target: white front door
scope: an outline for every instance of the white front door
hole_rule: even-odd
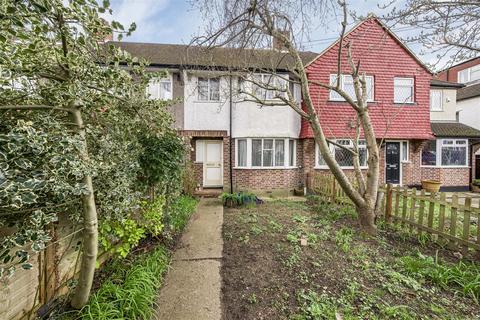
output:
[[[203,183],[204,187],[219,187],[223,186],[223,167],[222,165],[223,145],[222,141],[217,141],[213,140],[209,141],[207,140],[204,144],[205,151],[204,155],[203,176]]]

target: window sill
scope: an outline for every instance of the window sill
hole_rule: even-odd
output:
[[[285,170],[298,169],[300,168],[296,166],[290,167],[292,166],[286,167],[240,167],[236,166],[232,168],[234,169],[243,170]]]
[[[328,101],[327,99],[327,103],[331,103],[335,104],[342,103],[347,103],[347,104],[349,103],[345,100],[333,100],[329,99]],[[372,101],[368,100],[365,102],[373,104],[377,104],[378,102],[379,101],[370,100]],[[355,101],[356,103],[356,100]]]
[[[222,101],[220,100],[195,100],[194,103],[200,103],[198,104],[207,103],[219,103]]]
[[[404,106],[402,105],[409,106],[415,106],[418,104],[415,102],[394,102],[396,101],[393,102],[395,106]]]
[[[324,170],[328,170],[330,168],[327,166],[315,166],[314,169]],[[353,166],[349,166],[347,167],[341,166],[340,168],[342,169],[353,170],[354,168]],[[368,169],[368,166],[363,166],[359,168],[362,170],[364,170]]]
[[[422,165],[419,167],[424,168],[431,168],[448,169],[455,169],[462,168],[466,169],[471,167],[467,165],[461,166],[446,166],[428,165]]]

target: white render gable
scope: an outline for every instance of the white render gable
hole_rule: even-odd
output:
[[[301,118],[295,111],[288,106],[263,106],[251,101],[242,101],[241,97],[236,97],[234,94],[232,109],[232,137],[271,137],[298,138],[300,133],[301,123]],[[203,93],[205,81],[202,82],[201,89],[199,87],[199,78],[205,79],[207,75],[203,76],[200,72],[196,74],[192,73],[188,74],[184,70],[184,130],[225,130],[230,136],[229,127],[230,116],[229,83],[229,76],[220,76],[219,101],[213,101],[209,99],[203,101],[199,97],[199,88]],[[237,80],[234,78],[234,87],[236,87]],[[211,72],[208,77],[215,76]],[[298,95],[299,90],[296,90]]]

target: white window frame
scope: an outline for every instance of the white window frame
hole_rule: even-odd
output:
[[[159,78],[154,78],[150,80],[147,86],[146,91],[146,92],[148,99],[155,100],[171,100],[173,97],[173,82],[172,75],[168,75],[167,77]],[[170,86],[170,95],[164,98],[161,98],[162,85],[161,84],[163,83],[168,83]],[[149,94],[150,89],[149,91],[150,86],[156,85],[157,94],[154,96]]]
[[[317,169],[328,169],[328,165],[319,165],[318,163],[320,155],[320,152],[318,144],[315,144],[315,164],[314,168]],[[361,141],[365,141],[365,144],[359,146],[359,148],[363,148],[367,150],[367,156],[366,165],[362,166],[360,166],[360,169],[367,169],[368,167],[368,151],[366,147],[366,141],[364,140],[359,140]],[[329,144],[330,153],[334,156],[335,156],[335,151],[337,147],[333,144]],[[353,148],[353,140],[349,139],[336,139],[335,142],[338,140],[349,140],[350,144],[346,147],[350,147]],[[339,166],[343,169],[354,169],[354,167],[352,166]]]
[[[198,103],[199,102],[219,102],[221,99],[221,77],[197,77],[197,88],[196,93]],[[201,99],[200,96],[199,84],[201,79],[203,80],[207,80],[207,99]],[[212,80],[218,80],[218,99],[211,99],[211,84]]]
[[[476,65],[459,71],[457,73],[457,82],[465,84],[470,82],[474,82],[475,81],[480,80],[480,75],[478,78],[474,79],[472,79],[472,70],[475,70],[475,72],[479,72],[480,74],[480,65]],[[460,80],[462,79],[460,78],[466,78],[464,79]],[[463,77],[462,75],[463,73]]]
[[[234,169],[261,169],[265,170],[272,169],[292,169],[297,168],[297,161],[296,157],[297,151],[297,138],[259,137],[254,137],[250,138],[240,137],[235,139],[235,165]],[[269,139],[273,140],[273,144],[272,155],[273,166],[263,166],[263,144],[265,139]],[[252,140],[258,140],[262,140],[261,166],[252,166]],[[275,166],[275,140],[280,140],[284,141],[284,166]],[[238,159],[238,140],[247,140],[247,159],[246,166],[239,166]],[[294,166],[290,166],[290,146],[289,141],[294,140]]]
[[[444,107],[443,104],[444,100],[443,94],[443,90],[437,89],[432,89],[430,92],[430,111],[433,112],[440,112],[444,111]],[[438,108],[433,108],[433,104],[432,103],[434,99],[433,100],[433,95],[436,93],[440,95],[440,107]]]
[[[196,140],[195,143],[195,163],[203,163],[204,159],[204,141],[206,140]]]
[[[421,157],[420,161],[421,167],[446,168],[469,168],[469,144],[468,139],[446,138],[436,139],[435,144],[436,142],[436,165],[423,165],[423,160]],[[444,145],[446,141],[451,141],[454,143],[450,146],[465,147],[466,149],[466,158],[465,165],[442,165],[442,149]],[[463,144],[459,144],[458,142],[463,142]],[[422,157],[423,149],[420,156]],[[445,145],[447,147],[449,145]]]
[[[255,96],[258,100],[269,101],[280,100],[276,95],[281,95],[286,96],[286,92],[281,92],[278,94],[278,91],[273,89],[271,90],[265,89],[260,87],[254,83],[252,83],[251,90],[251,94]],[[255,78],[260,77],[260,80],[254,79],[252,80],[256,82],[259,81],[267,86],[270,80],[273,86],[276,86],[276,81],[279,81],[278,85],[288,85],[288,75],[284,74],[277,74],[279,75],[271,74],[257,73],[252,76]],[[256,90],[260,90],[262,93],[260,97],[256,96]],[[266,97],[263,100],[263,94]]]
[[[415,102],[415,78],[413,77],[394,77],[394,83],[393,89],[394,93],[394,103],[399,104],[414,104]],[[411,99],[410,101],[397,101],[395,98],[395,89],[396,87],[411,88],[412,92]],[[396,79],[407,80],[411,80],[411,85],[396,85],[395,82]]]
[[[375,98],[375,80],[374,76],[368,75],[369,76],[366,75],[365,77],[367,81],[367,79],[371,79],[371,89],[372,90],[368,91],[369,89],[367,86],[367,102],[374,102]],[[329,100],[332,101],[345,101],[345,99],[339,95],[336,91],[330,89],[329,94]],[[344,84],[347,78],[349,82],[351,78],[352,84],[353,82],[353,78],[351,75],[345,74],[341,74],[340,77],[340,87],[343,91],[344,89]],[[336,86],[336,82],[337,74],[330,74],[329,82],[331,86],[332,85]],[[355,100],[356,100],[356,96],[354,95],[351,97]]]

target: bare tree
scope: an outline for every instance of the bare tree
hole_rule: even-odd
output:
[[[408,0],[397,5],[398,1],[393,1],[382,7],[385,9],[391,9],[390,13],[384,17],[391,26],[407,25],[415,29],[417,34],[406,39],[406,41],[419,43],[425,47],[427,54],[436,53],[438,61],[444,58],[449,58],[450,64],[478,56],[480,52],[480,1],[476,0],[454,0],[450,1],[432,0]]]
[[[347,6],[345,1],[334,2],[327,0],[313,1],[233,0],[199,0],[195,3],[212,20],[205,35],[195,39],[195,44],[206,45],[211,47],[224,46],[239,48],[261,48],[270,47],[273,38],[283,46],[283,58],[272,63],[271,68],[252,68],[247,66],[238,72],[239,77],[252,86],[255,90],[241,90],[244,99],[265,106],[289,106],[299,114],[311,127],[317,144],[325,162],[343,190],[356,206],[362,230],[372,235],[376,233],[375,216],[379,178],[379,150],[367,103],[367,85],[365,74],[361,72],[360,61],[353,58],[351,43],[345,39],[347,20]],[[297,47],[294,33],[299,27],[304,33],[309,24],[305,22],[317,17],[336,14],[340,15],[340,37],[338,41],[338,53],[337,76],[335,83],[329,83],[307,77],[306,66]],[[316,87],[337,92],[351,107],[355,112],[354,126],[355,132],[353,147],[347,147],[327,138],[312,100],[311,90]],[[329,143],[348,151],[352,156],[355,175],[349,178],[329,150]],[[360,168],[359,145],[361,134],[364,137],[368,154],[366,175]],[[340,81],[342,73],[351,74],[354,85],[354,97],[343,90]],[[303,104],[294,95],[291,84],[300,86]],[[281,64],[288,70],[289,76],[277,72],[278,68],[274,63]],[[259,72],[272,75],[266,79],[255,77]],[[273,93],[275,99],[264,99],[265,92]],[[344,59],[348,60],[347,66],[341,66]],[[286,65],[284,60],[290,60]]]

